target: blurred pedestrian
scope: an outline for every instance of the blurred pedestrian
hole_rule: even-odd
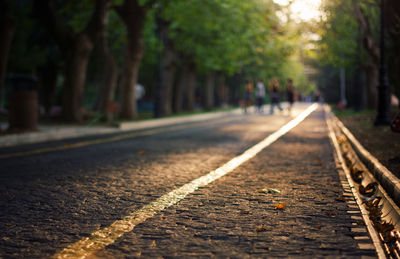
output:
[[[283,110],[281,106],[280,105],[279,86],[279,82],[277,78],[272,78],[270,82],[269,81],[270,95],[270,103],[271,101],[270,108],[270,114],[273,114],[274,112],[274,107],[277,106],[277,108],[281,111]]]
[[[256,111],[260,113],[263,113],[263,109],[265,96],[265,88],[264,83],[262,78],[260,78],[257,83],[256,86],[256,94],[255,92],[256,98]]]
[[[135,104],[138,110],[142,110],[143,108],[143,98],[145,95],[145,88],[140,84],[136,84],[135,87],[135,96],[136,102]]]
[[[313,101],[316,102],[320,102],[321,100],[321,94],[319,90],[316,90],[313,95]],[[341,102],[344,108],[345,104]]]
[[[247,113],[248,107],[250,107],[252,103],[253,88],[253,84],[251,80],[248,80],[245,86],[245,94],[244,109],[244,113]]]
[[[145,93],[145,88],[140,84],[136,84],[135,89],[135,97],[136,101],[138,101],[144,97]]]
[[[295,97],[295,93],[294,89],[293,80],[292,78],[288,78],[287,81],[287,88],[286,93],[288,104],[289,102],[288,109],[290,115],[291,113],[291,112]]]

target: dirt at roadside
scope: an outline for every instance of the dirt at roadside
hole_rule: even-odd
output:
[[[383,126],[377,127],[372,124],[375,118],[375,114],[353,114],[349,115],[339,116],[339,118],[344,124],[353,134],[364,147],[392,172],[398,177],[400,178],[400,133],[392,132],[389,126]]]

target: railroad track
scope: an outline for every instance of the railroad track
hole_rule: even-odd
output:
[[[344,174],[357,203],[360,208],[362,216],[379,258],[400,258],[400,211],[399,207],[400,201],[400,180],[382,165],[369,152],[364,149],[351,133],[330,111],[326,106],[326,118],[330,134],[330,138],[335,149],[335,158],[338,170],[342,170],[340,173]]]

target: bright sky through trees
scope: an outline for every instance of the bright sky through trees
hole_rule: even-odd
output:
[[[299,20],[308,21],[312,19],[318,19],[321,15],[320,9],[319,9],[321,4],[321,0],[274,0],[274,2],[285,6],[292,2],[290,6],[291,17],[295,20]]]

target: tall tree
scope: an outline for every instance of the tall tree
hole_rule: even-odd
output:
[[[363,50],[363,59],[361,60],[358,46],[360,35],[358,23],[354,16],[354,7],[351,1],[338,0],[324,1],[323,9],[326,14],[326,18],[321,21],[317,30],[321,34],[321,39],[318,43],[319,47],[319,61],[325,66],[319,67],[322,76],[321,80],[322,85],[319,87],[324,89],[325,94],[331,95],[324,97],[328,100],[338,102],[340,97],[339,92],[339,78],[339,70],[344,69],[348,72],[347,75],[350,76],[354,67],[361,67],[365,70],[367,69],[365,52]],[[330,76],[329,80],[325,81],[323,77]],[[351,104],[352,98],[346,98]],[[328,82],[335,80],[335,85]],[[329,68],[335,71],[328,71]],[[373,94],[368,95],[372,96]]]
[[[391,54],[396,57],[400,56],[400,48],[399,50],[400,42],[400,1],[394,0],[388,0],[386,5],[387,23],[388,30],[391,40]],[[390,63],[392,66],[391,75],[394,79],[393,85],[394,87],[395,93],[400,100],[400,59],[392,59]],[[399,105],[400,108],[400,102]]]
[[[378,83],[380,60],[380,48],[378,40],[380,22],[379,17],[380,8],[377,1],[369,0],[353,0],[351,1],[339,0],[324,1],[324,5],[326,17],[321,24],[322,39],[320,43],[321,56],[327,61],[325,64],[330,64],[339,67],[345,67],[348,72],[359,73],[354,70],[355,67],[360,67],[366,78],[365,80],[354,80],[356,81],[365,81],[365,90],[367,98],[367,106],[374,109],[377,105]],[[389,21],[395,22],[396,16],[392,10],[388,14]],[[397,26],[392,27],[389,24],[389,32]],[[391,9],[395,9],[396,4],[393,4]],[[360,41],[362,48],[358,47]],[[360,91],[358,95],[364,95]]]
[[[223,0],[216,1],[212,0],[199,1],[195,0],[188,0],[184,1],[173,1],[164,10],[163,17],[170,22],[170,36],[173,41],[175,50],[189,58],[188,63],[193,63],[196,71],[191,71],[210,79],[217,72],[224,74],[231,75],[239,71],[243,71],[246,66],[253,64],[254,74],[263,74],[271,59],[276,58],[280,62],[284,57],[283,52],[285,44],[277,44],[276,37],[271,37],[272,33],[271,27],[277,24],[272,8],[273,2],[268,0],[264,1],[254,0],[245,1]],[[204,96],[207,100],[202,101],[206,104],[208,109],[213,107],[214,88],[211,79],[203,87]],[[191,89],[188,93],[195,93]]]
[[[370,108],[377,108],[377,89],[379,72],[380,58],[379,45],[376,41],[371,23],[372,18],[367,15],[360,2],[353,0],[353,5],[354,15],[358,23],[361,32],[362,42],[365,50],[369,57],[370,62],[368,62],[365,66],[367,78],[368,104]]]
[[[177,113],[181,112],[183,110],[192,111],[195,107],[195,100],[196,78],[196,72],[195,65],[191,57],[183,55],[180,59],[180,63],[179,80],[174,93],[174,112]]]
[[[206,110],[210,110],[214,108],[214,102],[215,102],[214,98],[215,80],[215,73],[208,73],[206,77],[206,80],[204,88],[204,107]]]
[[[225,82],[225,77],[222,73],[218,73],[216,80],[216,100],[217,106],[225,106],[227,103],[227,88]]]
[[[62,20],[57,11],[53,0],[35,0],[34,5],[34,9],[37,17],[48,30],[57,43],[65,59],[65,70],[64,75],[65,79],[63,87],[63,116],[66,120],[80,122],[83,120],[83,97],[87,66],[90,54],[93,48],[95,39],[98,39],[98,35],[105,29],[105,20],[110,6],[111,0],[96,0],[93,12],[88,23],[84,29],[76,33]]]
[[[173,86],[175,78],[176,67],[177,59],[177,55],[174,47],[174,43],[169,34],[170,34],[169,29],[170,23],[162,18],[158,18],[158,25],[159,35],[163,44],[163,49],[160,66],[159,72],[159,76],[156,88],[155,105],[155,116],[160,117],[169,115],[172,113],[173,91]]]
[[[183,55],[182,55],[180,56],[179,57],[179,65],[178,63],[179,70],[178,68],[179,72],[178,71],[179,76],[178,80],[174,87],[173,100],[173,111],[174,113],[178,113],[182,112],[183,108],[183,102],[185,89],[188,83],[188,71],[187,73],[188,68]]]
[[[195,101],[196,80],[196,68],[194,63],[189,63],[187,66],[187,84],[185,88],[186,108],[189,112],[195,109]]]
[[[2,99],[3,87],[5,79],[5,75],[7,67],[8,56],[15,28],[15,19],[9,7],[9,4],[7,0],[0,0],[0,33],[1,37],[0,42],[0,109],[2,105]]]
[[[126,26],[127,30],[127,43],[122,75],[121,84],[121,112],[120,116],[125,119],[133,119],[137,117],[137,111],[135,93],[135,87],[137,83],[139,66],[143,56],[144,47],[143,44],[143,30],[147,11],[146,6],[140,4],[138,0],[125,0],[123,4],[115,7],[115,9]]]
[[[99,110],[105,115],[106,122],[112,120],[112,112],[114,112],[110,108],[114,99],[114,96],[117,85],[118,74],[118,70],[116,61],[110,50],[108,41],[109,37],[107,28],[109,23],[109,14],[110,6],[108,6],[106,14],[101,22],[102,23],[101,27],[105,28],[98,33],[98,38],[95,43],[95,53],[97,57],[99,71],[97,71],[97,79],[99,101],[98,99]]]

